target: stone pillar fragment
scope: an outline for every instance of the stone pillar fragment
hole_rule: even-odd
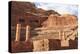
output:
[[[44,39],[44,51],[48,51],[49,49],[49,40],[48,39]]]
[[[71,35],[66,39],[68,40],[72,39],[70,40],[75,40],[77,34],[77,30],[76,30],[74,32],[73,30],[73,34],[72,32]]]
[[[34,47],[33,51],[48,51],[49,49],[49,43],[48,39],[41,39],[43,40],[39,40],[33,41],[33,49]]]
[[[20,34],[21,24],[17,24],[16,29],[16,34],[15,41],[19,41],[20,39]]]
[[[69,41],[67,40],[61,40],[61,47],[69,47]]]
[[[33,51],[42,51],[43,47],[43,40],[37,40],[33,41]]]

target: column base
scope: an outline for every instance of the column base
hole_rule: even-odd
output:
[[[61,40],[61,47],[69,47],[69,41],[67,40]]]

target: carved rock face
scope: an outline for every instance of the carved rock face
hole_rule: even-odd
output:
[[[67,15],[61,16],[51,14],[45,22],[44,20],[43,27],[55,27],[53,26],[58,27],[70,26],[74,25],[73,26],[77,25],[77,17],[71,15]]]

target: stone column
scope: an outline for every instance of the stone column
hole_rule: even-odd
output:
[[[30,32],[30,26],[28,24],[26,27],[26,40],[24,41],[28,41],[29,40]]]
[[[64,31],[61,32],[62,38],[60,39],[65,40],[65,35]]]
[[[59,30],[59,38],[61,41],[61,32]]]
[[[16,34],[15,41],[20,41],[20,34],[21,24],[17,24],[16,30]]]
[[[65,40],[65,34],[63,30],[61,33],[62,38],[61,39],[61,47],[69,47],[69,41],[67,40]]]

